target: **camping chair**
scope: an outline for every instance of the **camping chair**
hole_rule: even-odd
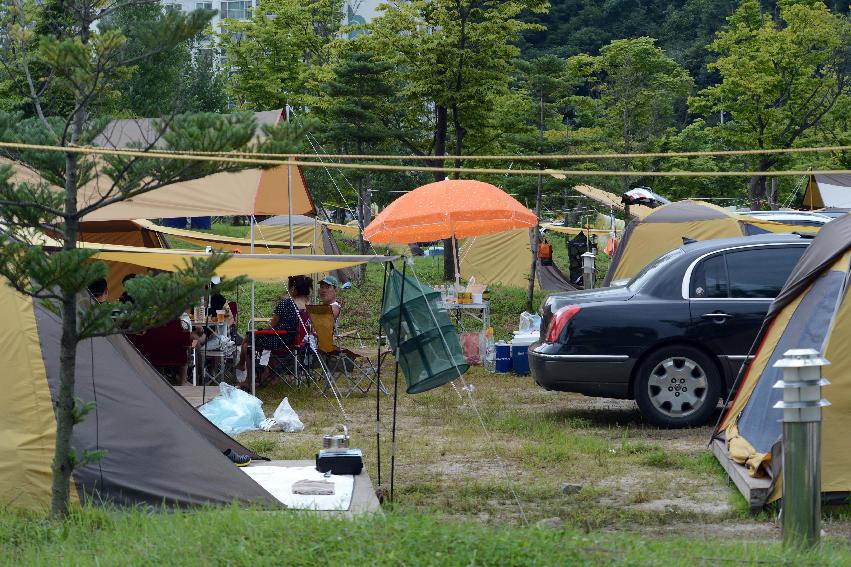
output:
[[[377,365],[373,366],[370,354],[378,362],[377,352],[367,351],[363,349],[352,349],[342,348],[335,344],[333,311],[329,305],[309,305],[308,310],[312,323],[317,335],[317,352],[324,362],[329,374],[328,378],[329,386],[331,381],[344,396],[348,397],[357,390],[367,394],[373,383],[377,383],[383,393],[388,393],[387,389],[377,380]],[[344,392],[334,377],[338,373],[343,376],[348,386]]]

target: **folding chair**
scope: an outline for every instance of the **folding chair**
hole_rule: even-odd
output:
[[[374,382],[386,395],[389,391],[377,380],[377,366],[373,366],[370,354],[378,361],[377,352],[342,348],[335,344],[333,311],[329,305],[309,305],[308,310],[317,338],[317,352],[323,359],[330,376],[337,388],[346,398],[357,390],[366,394]],[[344,393],[334,376],[340,373],[348,385],[348,389]]]

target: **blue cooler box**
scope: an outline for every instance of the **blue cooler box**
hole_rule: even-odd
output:
[[[495,346],[495,371],[501,373],[506,373],[512,371],[512,366],[511,345],[503,343],[497,343]]]
[[[537,332],[529,333],[523,333],[515,332],[515,336],[511,343],[511,355],[514,372],[519,375],[525,375],[530,373],[528,357],[528,352],[529,346],[539,339]]]
[[[529,374],[530,371],[528,357],[528,351],[529,345],[511,345],[511,355],[513,367],[515,373],[521,375]]]

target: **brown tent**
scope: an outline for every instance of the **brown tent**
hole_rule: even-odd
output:
[[[782,496],[780,467],[782,412],[773,405],[782,398],[782,390],[772,387],[782,377],[782,369],[773,366],[788,349],[811,348],[822,353],[832,363],[824,369],[824,375],[832,383],[825,388],[825,396],[832,404],[823,413],[822,492],[834,495],[851,494],[851,452],[848,447],[851,436],[851,356],[847,347],[851,342],[851,217],[847,215],[826,224],[801,258],[769,310],[751,353],[754,357],[744,376],[732,405],[723,418],[712,446],[714,453],[730,474],[754,510]]]
[[[235,466],[221,452],[228,449],[258,457],[207,421],[160,376],[122,336],[85,340],[78,345],[75,397],[96,404],[92,412],[73,430],[72,445],[80,456],[84,450],[105,450],[102,460],[76,468],[73,475],[74,501],[91,501],[96,504],[168,506],[176,507],[235,503],[279,506],[275,498]],[[0,283],[0,335],[5,346],[0,384],[5,397],[0,421],[0,506],[44,510],[49,506],[55,431],[54,409],[59,385],[59,356],[61,323],[57,316],[11,289],[4,281]]]

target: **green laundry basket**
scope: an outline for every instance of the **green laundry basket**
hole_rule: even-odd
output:
[[[457,332],[441,303],[440,293],[404,275],[404,290],[402,290],[403,274],[394,269],[388,274],[380,321],[391,348],[397,355],[407,382],[406,393],[413,394],[424,392],[455,380],[469,368],[464,357]],[[402,320],[400,333],[399,320],[401,314]]]

